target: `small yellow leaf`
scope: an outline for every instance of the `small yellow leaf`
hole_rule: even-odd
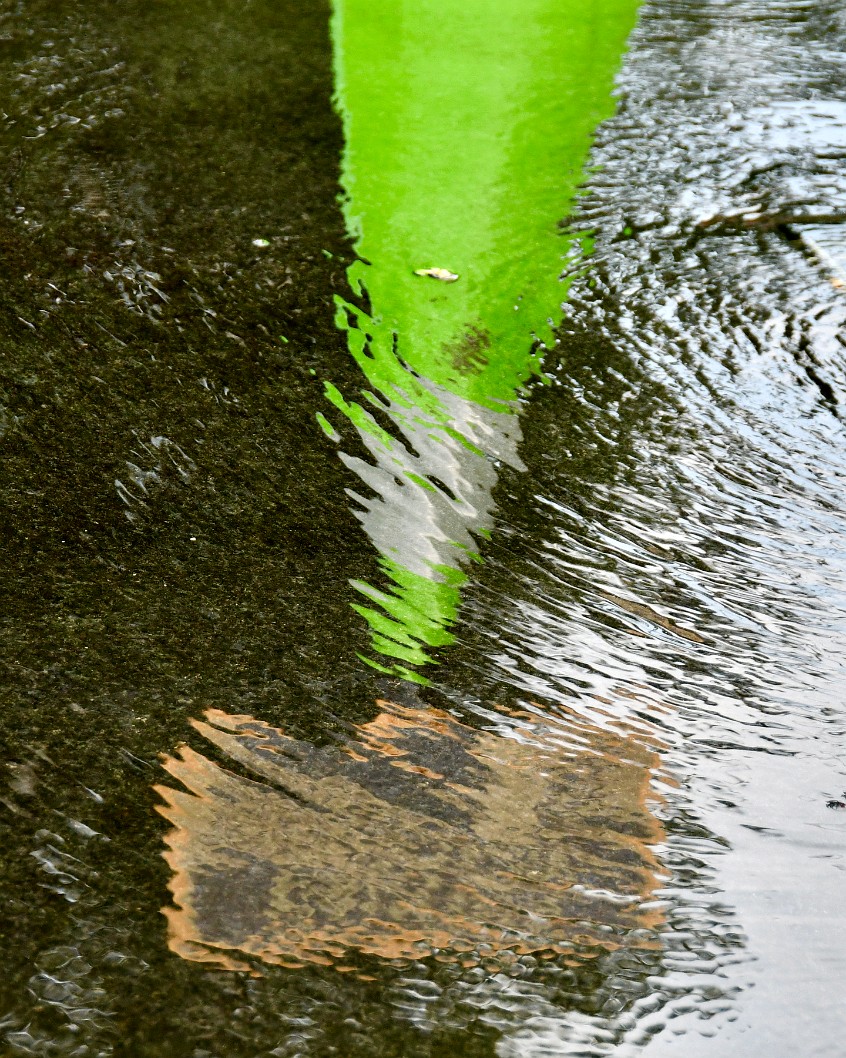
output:
[[[458,274],[453,273],[447,269],[434,267],[436,268],[415,269],[415,275],[430,277],[445,282],[454,282],[459,278]]]

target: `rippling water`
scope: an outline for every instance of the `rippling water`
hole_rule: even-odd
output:
[[[157,20],[126,8],[114,28],[97,8],[2,7],[10,103],[3,134],[11,160],[3,211],[5,506],[16,518],[5,538],[8,760],[3,803],[9,826],[2,1029],[10,1055],[569,1055],[841,1055],[846,939],[843,903],[846,766],[843,759],[846,616],[843,427],[846,302],[846,19],[838,3],[660,1],[645,4],[618,81],[617,113],[600,127],[585,192],[566,224],[593,249],[571,272],[563,320],[537,379],[520,393],[520,430],[498,430],[416,376],[423,403],[377,409],[387,451],[400,429],[411,451],[391,492],[375,473],[366,442],[343,463],[313,425],[327,378],[349,396],[365,384],[333,324],[333,295],[350,298],[341,266],[353,259],[334,197],[342,137],[330,107],[328,15],[222,5],[213,20],[186,6],[164,41]],[[354,582],[386,601],[398,567],[420,572],[420,534],[365,513],[404,487],[414,519],[430,504],[441,533],[434,561],[455,542],[474,552],[447,602],[441,636],[426,637],[425,688],[363,667],[375,644]],[[472,432],[472,449],[428,443],[431,394]],[[298,149],[268,147],[280,127],[301,129]],[[204,184],[210,125],[218,132],[216,177]],[[464,501],[478,509],[475,519],[443,514]],[[221,57],[205,74],[198,47]]]
[[[620,1024],[633,1047],[661,1027],[646,1053],[838,1053],[843,1020],[832,983],[843,978],[842,821],[832,806],[844,785],[842,692],[844,627],[842,406],[844,353],[843,227],[804,225],[802,217],[843,214],[846,119],[843,103],[842,12],[822,5],[674,5],[652,5],[644,14],[622,82],[621,113],[604,127],[595,160],[602,166],[583,213],[598,235],[591,279],[571,292],[553,390],[539,395],[525,431],[531,482],[510,479],[502,505],[508,538],[491,544],[491,562],[469,604],[467,665],[489,694],[514,693],[595,716],[595,703],[663,740],[662,765],[679,783],[665,810],[668,918],[681,951],[668,954],[665,976],[641,1014],[635,1005]],[[573,1034],[566,1018],[551,1020],[519,1053],[551,1053]]]

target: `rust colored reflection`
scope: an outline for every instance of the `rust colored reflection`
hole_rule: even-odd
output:
[[[656,883],[652,846],[660,837],[659,825],[646,807],[654,755],[625,736],[525,713],[498,718],[497,731],[478,731],[435,709],[412,709],[381,702],[382,712],[343,742],[318,749],[250,717],[210,711],[196,729],[240,767],[238,775],[186,746],[164,766],[184,789],[157,787],[165,802],[158,810],[174,825],[168,839],[174,907],[167,909],[172,950],[185,957],[233,968],[248,966],[242,956],[282,965],[331,962],[340,965],[352,951],[389,959],[418,958],[441,952],[466,964],[489,964],[504,952],[564,954],[619,946],[632,928],[657,926],[657,912],[645,905]]]

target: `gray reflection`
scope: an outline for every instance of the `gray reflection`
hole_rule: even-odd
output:
[[[457,565],[463,552],[474,553],[478,546],[478,534],[493,527],[493,493],[500,463],[521,471],[524,467],[517,453],[521,437],[516,400],[497,411],[452,392],[430,380],[409,376],[409,382],[426,394],[420,405],[382,396],[377,405],[395,427],[395,437],[361,427],[356,431],[375,462],[341,453],[340,458],[372,490],[370,498],[352,494],[360,507],[355,513],[379,553],[423,578],[431,578],[436,567]],[[442,487],[424,486],[432,478]]]

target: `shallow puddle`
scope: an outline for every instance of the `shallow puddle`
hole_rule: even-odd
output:
[[[612,0],[571,16],[544,0],[454,11],[429,5],[169,3],[1,3],[0,390],[4,662],[2,1038],[9,1055],[243,1056],[717,1056],[842,1054],[844,954],[846,535],[844,522],[846,18],[831,0],[656,0],[641,6]]]

